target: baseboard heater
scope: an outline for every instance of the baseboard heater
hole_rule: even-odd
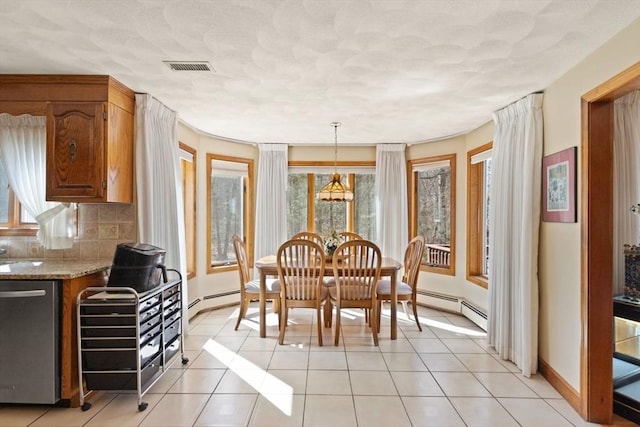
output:
[[[428,291],[418,290],[417,293],[427,298],[437,308],[443,309],[462,314],[485,331],[487,327],[487,316],[485,312],[462,298],[450,295],[437,293]]]
[[[233,295],[238,294],[241,292],[238,290],[233,290],[235,291],[231,291],[220,293],[207,295],[202,297],[203,300],[207,300],[217,298]]]
[[[461,314],[462,314],[484,330],[487,331],[487,314],[483,311],[471,304],[465,300],[461,300]]]

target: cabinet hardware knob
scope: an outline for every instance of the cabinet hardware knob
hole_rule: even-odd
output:
[[[76,160],[77,147],[76,146],[76,140],[75,138],[71,138],[70,140],[69,147],[69,155],[71,162],[75,162]]]

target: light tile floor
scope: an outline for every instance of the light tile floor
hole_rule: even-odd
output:
[[[258,337],[257,313],[255,305],[237,332],[233,330],[239,307],[230,307],[201,314],[192,319],[185,340],[185,356],[191,360],[187,365],[174,364],[147,393],[143,399],[149,406],[144,412],[138,412],[136,393],[97,392],[91,399],[92,407],[83,413],[79,408],[20,407],[0,406],[0,426],[91,426],[142,426],[146,427],[211,426],[302,427],[383,426],[538,426],[551,427],[596,425],[584,422],[563,398],[539,374],[529,379],[519,375],[514,364],[500,360],[486,344],[484,332],[463,316],[422,307],[418,310],[424,330],[419,332],[415,324],[399,312],[398,340],[389,340],[389,319],[384,312],[379,347],[375,347],[360,310],[346,311],[343,320],[340,346],[334,347],[331,330],[323,329],[324,346],[319,348],[313,312],[307,309],[291,310],[284,345],[277,345],[277,318],[273,313],[268,316],[267,339]],[[616,416],[615,426],[630,426],[634,424]]]

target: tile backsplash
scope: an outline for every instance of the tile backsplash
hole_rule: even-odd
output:
[[[108,204],[78,204],[78,214],[77,235],[74,239],[73,247],[69,249],[45,250],[35,236],[6,236],[0,239],[0,248],[6,248],[6,253],[1,257],[20,258],[112,258],[118,243],[137,241],[136,210],[135,204],[126,204],[110,203]]]

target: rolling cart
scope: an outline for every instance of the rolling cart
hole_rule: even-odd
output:
[[[178,276],[148,291],[140,293],[130,287],[111,286],[86,288],[77,296],[78,348],[80,402],[83,412],[92,406],[85,399],[90,390],[137,390],[139,411],[145,410],[148,404],[142,401],[142,397],[179,357],[175,357],[179,351],[182,364],[189,363],[184,354],[184,339],[182,331],[182,277],[177,270],[167,269],[171,276]]]

